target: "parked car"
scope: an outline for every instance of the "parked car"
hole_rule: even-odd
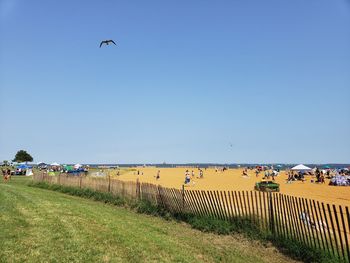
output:
[[[272,181],[260,181],[262,182],[257,182],[255,186],[255,190],[259,191],[268,192],[279,192],[280,190],[280,186],[279,184]]]

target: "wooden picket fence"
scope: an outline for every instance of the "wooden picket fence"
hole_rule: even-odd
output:
[[[97,178],[81,176],[68,176],[64,174],[57,176],[49,176],[45,174],[38,174],[33,176],[34,181],[44,181],[49,183],[82,188],[89,188],[97,191],[108,192],[130,199],[146,200],[165,209],[171,213],[184,214],[191,214],[212,217],[228,221],[240,219],[247,220],[262,232],[269,233],[277,238],[283,238],[301,243],[311,248],[319,249],[332,255],[340,261],[350,263],[350,215],[348,207],[327,204],[316,200],[290,196],[279,193],[270,193],[255,191],[217,191],[191,190],[168,188],[153,184],[136,182],[129,182],[108,178]]]

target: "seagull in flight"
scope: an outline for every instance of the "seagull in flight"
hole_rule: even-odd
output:
[[[100,49],[103,44],[110,45],[108,44],[113,43],[115,45],[117,44],[112,40],[105,40],[101,42],[100,45]]]

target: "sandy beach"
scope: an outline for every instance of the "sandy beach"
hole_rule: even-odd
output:
[[[246,191],[253,190],[255,183],[262,180],[263,172],[257,178],[253,170],[248,170],[248,177],[241,176],[243,169],[230,169],[223,172],[219,171],[215,173],[215,169],[211,168],[204,170],[204,178],[199,180],[199,171],[197,168],[174,168],[138,167],[130,170],[117,176],[117,170],[110,170],[110,175],[114,178],[127,181],[136,181],[138,179],[142,182],[152,183],[171,188],[181,188],[185,179],[185,171],[188,169],[191,174],[192,169],[195,174],[195,178],[191,180],[191,184],[185,187],[188,189],[205,190],[242,190]],[[276,178],[276,182],[280,184],[280,193],[317,200],[325,203],[348,206],[350,205],[350,188],[339,186],[328,186],[329,181],[327,178],[325,184],[311,183],[316,178],[312,176],[306,176],[306,182],[294,181],[288,185],[286,182],[287,176],[284,170]],[[160,179],[156,180],[158,169],[160,172]],[[141,175],[136,175],[138,170]]]

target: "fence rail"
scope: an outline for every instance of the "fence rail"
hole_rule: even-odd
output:
[[[162,207],[172,213],[191,214],[202,216],[207,216],[229,221],[236,219],[244,219],[258,227],[260,231],[269,233],[278,238],[283,238],[299,242],[311,248],[320,249],[344,262],[350,262],[350,215],[348,207],[327,204],[316,200],[290,196],[279,193],[271,193],[252,191],[215,191],[191,190],[167,188],[147,183],[129,182],[109,178],[96,178],[80,176],[68,176],[64,174],[57,176],[49,176],[45,174],[37,174],[33,176],[33,181],[43,181],[48,183],[83,188],[89,188],[97,191],[108,192],[130,199],[145,200]]]

